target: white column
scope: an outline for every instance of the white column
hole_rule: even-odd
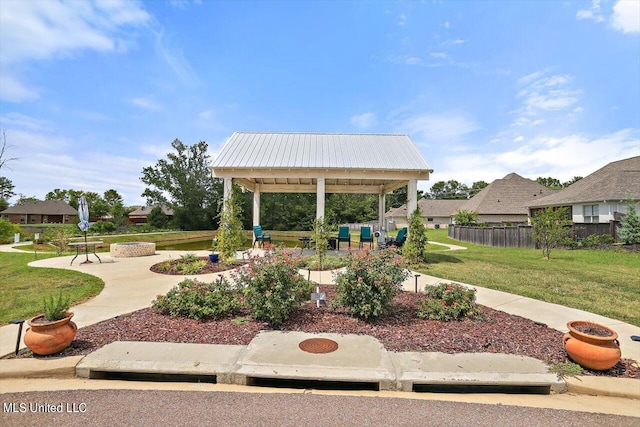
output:
[[[383,190],[379,195],[379,204],[378,208],[379,222],[379,231],[381,231],[384,226],[385,222],[384,213],[385,215],[386,195],[386,194]]]
[[[319,219],[324,217],[325,211],[325,178],[317,178],[317,201],[316,218]]]
[[[417,179],[413,179],[409,181],[407,189],[407,217],[414,213],[417,207]]]
[[[227,202],[231,199],[232,189],[232,184],[233,180],[229,177],[225,177],[224,179],[223,190],[223,199],[224,203],[223,208],[225,207]]]
[[[261,195],[260,190],[260,185],[256,184],[253,196],[253,226],[260,225],[260,199]]]

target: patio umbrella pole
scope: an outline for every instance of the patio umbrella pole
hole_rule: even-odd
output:
[[[88,258],[88,252],[87,237],[87,233],[88,232],[84,231],[85,250],[86,259],[85,263],[90,263],[90,262]]]

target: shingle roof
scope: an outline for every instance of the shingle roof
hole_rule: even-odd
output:
[[[10,207],[0,213],[7,214],[14,214],[59,215],[77,215],[77,210],[63,201],[57,200],[47,200],[43,201],[30,202],[23,204]]]
[[[427,199],[423,198],[418,201],[418,205],[422,216],[437,217],[451,217],[461,205],[468,200],[459,200]],[[406,204],[397,208],[391,209],[385,214],[385,217],[407,217],[407,211]]]
[[[130,213],[129,212],[129,216],[146,216],[151,213],[152,210],[159,205],[155,205],[147,206],[143,206],[139,207],[135,210]],[[165,215],[171,216],[174,214],[172,210],[164,205],[160,205],[160,206],[162,210]]]
[[[482,215],[517,214],[528,214],[527,207],[532,201],[555,192],[549,189],[535,181],[523,177],[515,173],[511,173],[501,179],[497,179],[484,188],[472,198],[466,201],[460,208],[462,210],[468,210],[475,211]]]
[[[640,156],[630,158],[613,162],[556,193],[534,201],[528,206],[535,207],[569,205],[569,204],[610,200],[624,200],[629,197],[636,200],[640,200]]]
[[[321,133],[282,133],[234,132],[212,164],[211,168],[271,168],[346,169],[401,170],[432,171],[429,165],[408,135],[382,134],[343,134]]]

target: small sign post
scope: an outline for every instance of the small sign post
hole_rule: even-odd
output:
[[[312,301],[316,301],[316,305],[318,308],[322,305],[326,305],[326,293],[322,292],[323,293],[320,292],[319,287],[316,287],[316,291],[315,293],[311,293],[311,299]]]
[[[37,259],[37,246],[39,238],[39,233],[35,233],[34,236],[34,258]]]

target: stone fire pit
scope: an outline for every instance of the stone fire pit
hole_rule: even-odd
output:
[[[115,258],[138,257],[154,255],[156,248],[156,244],[148,242],[125,242],[123,243],[115,243],[110,245],[110,253],[111,257]]]

